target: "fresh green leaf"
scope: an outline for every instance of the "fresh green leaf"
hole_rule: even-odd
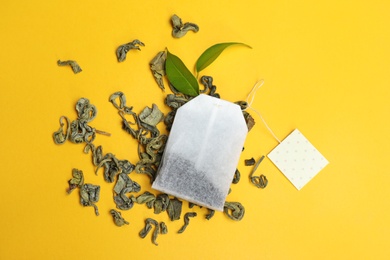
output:
[[[253,48],[243,43],[235,42],[228,42],[226,43],[222,43],[216,44],[210,47],[205,51],[202,54],[198,59],[196,63],[196,73],[197,73],[209,66],[226,48],[232,45],[243,45],[249,48]]]
[[[184,94],[191,96],[195,96],[199,95],[199,87],[198,82],[194,75],[193,75],[179,58],[168,51],[167,50],[167,55],[165,67],[168,80],[177,90]]]

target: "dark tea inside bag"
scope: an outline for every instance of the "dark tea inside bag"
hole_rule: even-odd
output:
[[[248,130],[247,126],[240,107],[233,103],[206,95],[201,94],[178,109],[169,136],[157,176],[153,184],[152,188],[205,207],[216,210],[223,211],[224,204],[236,169]]]

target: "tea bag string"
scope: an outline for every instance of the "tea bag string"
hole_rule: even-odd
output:
[[[271,134],[277,141],[278,143],[282,143],[281,142],[272,130],[268,125],[262,116],[259,111],[252,107],[252,104],[254,100],[257,90],[264,84],[264,80],[262,79],[256,82],[256,83],[249,94],[248,95],[246,100],[247,104],[247,108],[244,109],[244,111],[249,108],[255,112],[260,118],[267,129]]]

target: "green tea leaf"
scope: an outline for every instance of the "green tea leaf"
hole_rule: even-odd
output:
[[[199,86],[197,80],[184,64],[178,57],[167,51],[166,68],[166,74],[170,83],[179,91],[184,94],[191,96],[195,96],[199,95]]]
[[[232,45],[242,45],[251,48],[250,46],[243,43],[235,42],[229,42],[225,43],[222,43],[216,44],[210,47],[205,51],[202,54],[198,59],[196,63],[196,73],[197,73],[209,66],[226,48]]]

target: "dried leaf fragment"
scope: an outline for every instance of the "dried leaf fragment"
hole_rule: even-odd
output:
[[[255,159],[253,157],[250,159],[246,159],[245,162],[245,166],[251,166],[255,164]]]
[[[116,53],[118,61],[118,62],[122,62],[125,61],[127,52],[132,49],[141,50],[139,46],[145,46],[145,44],[140,41],[136,39],[131,42],[121,45],[117,48]]]
[[[115,225],[119,226],[118,227],[122,226],[126,224],[127,225],[130,223],[128,222],[122,217],[120,212],[119,212],[114,209],[112,209],[111,208],[110,213],[113,217]]]
[[[195,33],[199,31],[199,28],[197,24],[186,22],[187,23],[183,24],[181,18],[175,14],[171,17],[172,27],[173,25],[172,36],[175,38],[180,38],[184,36],[187,32],[191,30],[191,31],[195,32]]]
[[[197,216],[197,213],[195,212],[189,212],[185,214],[184,217],[184,224],[178,232],[179,233],[183,233],[189,224],[190,219],[188,218]]]
[[[76,74],[82,71],[81,67],[80,67],[76,61],[72,60],[68,60],[64,61],[58,60],[57,62],[58,66],[67,66],[69,65],[72,69],[74,73],[75,74]]]

